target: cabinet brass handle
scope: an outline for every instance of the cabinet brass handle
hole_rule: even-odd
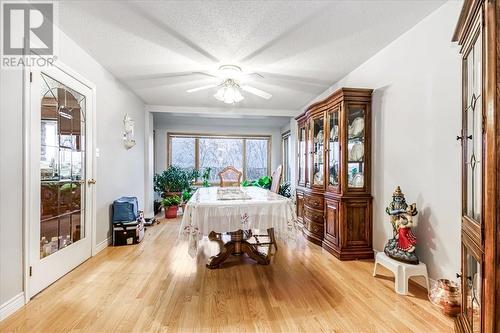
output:
[[[94,179],[90,179],[86,182],[90,185],[92,185],[96,184],[96,180]]]

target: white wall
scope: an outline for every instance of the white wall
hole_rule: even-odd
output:
[[[97,160],[96,183],[97,211],[97,229],[96,244],[106,240],[109,235],[109,206],[114,199],[123,195],[138,196],[141,207],[144,201],[144,137],[144,104],[138,97],[125,87],[83,50],[64,34],[60,32],[58,58],[73,70],[79,73],[97,86],[97,101],[97,146],[100,150],[100,156]],[[1,71],[0,101],[0,166],[0,305],[22,292],[23,271],[22,244],[22,71]],[[136,146],[129,151],[124,148],[122,141],[123,118],[126,112],[135,120]]]
[[[441,7],[333,86],[315,100],[320,100],[341,87],[373,88],[373,172],[374,219],[373,236],[375,250],[382,250],[388,238],[392,234],[389,219],[383,211],[390,201],[395,186],[400,185],[409,203],[416,202],[420,212],[416,232],[418,240],[417,252],[421,260],[428,265],[429,273],[432,278],[454,278],[460,267],[460,164],[460,144],[455,139],[461,128],[461,65],[458,47],[450,42],[461,6],[460,1],[450,1]]]
[[[22,228],[22,152],[22,116],[23,112],[21,94],[23,83],[21,72],[7,71],[1,71],[0,76],[0,306],[8,300],[21,292],[23,288],[22,271],[23,273]]]
[[[197,116],[174,116],[158,113],[154,115],[155,141],[155,173],[161,172],[167,168],[167,132],[174,132],[197,133],[224,135],[232,134],[237,135],[271,135],[271,167],[273,171],[281,162],[281,135],[280,128],[288,121],[288,117],[284,120],[279,117],[279,122],[271,119],[267,120],[224,118],[205,118]]]

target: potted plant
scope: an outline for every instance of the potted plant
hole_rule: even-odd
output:
[[[177,166],[170,166],[169,168],[161,173],[154,176],[154,190],[163,198],[175,195],[179,196],[183,190],[188,189],[191,185],[194,180],[199,176],[199,172],[194,169],[184,169]]]
[[[210,185],[209,181],[210,177],[211,168],[209,167],[207,168],[206,168],[202,176],[203,184],[204,187],[209,187]]]
[[[175,218],[177,217],[177,213],[178,207],[181,201],[180,197],[176,195],[174,195],[163,199],[161,203],[165,210],[165,218],[170,219]]]
[[[264,176],[258,179],[259,180],[251,181],[245,180],[242,184],[243,187],[254,186],[260,187],[266,189],[270,189],[272,181],[272,178],[268,176]]]
[[[183,213],[186,205],[189,200],[192,196],[193,194],[193,190],[192,188],[188,188],[188,189],[183,190],[181,196],[182,201],[181,206]]]
[[[290,198],[291,198],[291,183],[289,182],[285,182],[280,185],[280,186],[278,194],[279,194],[285,197]]]

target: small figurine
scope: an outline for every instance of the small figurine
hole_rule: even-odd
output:
[[[399,185],[393,193],[393,200],[386,209],[386,213],[391,216],[391,222],[393,229],[393,238],[389,240],[384,249],[384,252],[390,257],[396,260],[411,264],[418,264],[419,262],[418,258],[415,253],[417,240],[412,230],[414,224],[413,217],[417,215],[418,213],[415,203],[408,205],[402,192]]]

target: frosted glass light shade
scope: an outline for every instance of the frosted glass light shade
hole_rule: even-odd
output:
[[[244,98],[237,87],[233,85],[228,85],[230,86],[226,86],[219,88],[219,89],[214,96],[217,100],[221,101],[227,104],[232,104],[237,103],[243,100]]]

